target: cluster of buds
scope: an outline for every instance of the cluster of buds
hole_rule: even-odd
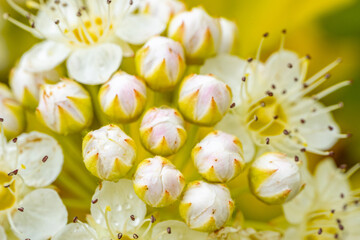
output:
[[[86,168],[94,175],[102,180],[117,181],[122,177],[124,177],[132,167],[136,157],[136,147],[135,142],[118,127],[114,125],[107,125],[97,130],[89,132],[85,137],[83,141],[83,157]]]
[[[140,130],[140,134],[143,145],[147,150],[156,155],[166,156],[174,154],[183,146],[186,141],[187,135],[186,131],[184,127],[184,121],[180,113],[175,109],[165,107],[159,108],[153,108],[147,111],[144,116],[141,123]]]
[[[0,116],[2,124],[0,125],[1,131],[4,131],[6,137],[11,138],[15,137],[23,131],[25,127],[25,116],[24,111],[22,107],[19,102],[17,102],[9,88],[4,84],[0,82]]]
[[[249,171],[249,179],[250,189],[257,198],[268,204],[282,204],[294,198],[300,191],[303,187],[299,165],[300,162],[297,157],[295,160],[288,157],[284,154],[278,153],[270,153],[272,152],[264,154],[254,161]]]
[[[214,131],[209,134],[195,146],[192,152],[192,158],[199,172],[206,180],[214,182],[227,182],[239,175],[245,165],[243,154],[242,144],[238,138],[232,135],[219,131]]]
[[[168,33],[169,37],[183,44],[187,57],[190,62],[200,62],[205,59],[220,53],[230,53],[236,45],[237,33],[237,29],[236,25],[228,20],[222,18],[218,19],[209,16],[203,8],[193,8],[191,11],[183,12],[174,17],[169,26]]]
[[[180,214],[185,221],[192,229],[211,232],[223,226],[230,218],[234,209],[234,202],[231,197],[229,189],[225,185],[219,184],[212,184],[201,181],[196,181],[189,184],[186,190],[179,206]]]
[[[137,71],[141,77],[143,77],[150,88],[156,91],[172,91],[175,87],[182,77],[186,67],[185,60],[185,55],[181,44],[168,38],[162,37],[153,37],[136,53],[136,63]]]
[[[187,121],[197,124],[207,126],[212,126],[219,122],[227,112],[230,107],[232,99],[232,93],[230,87],[212,75],[197,75],[193,74],[184,79],[180,88],[179,98],[178,101],[179,109]]]
[[[175,168],[175,167],[170,161],[165,158],[158,156],[143,160],[138,166],[134,178],[134,188],[137,195],[145,202],[149,205],[153,207],[163,207],[167,206],[171,204],[178,199],[183,190],[185,184],[185,180],[181,172]]]
[[[41,87],[39,104],[36,110],[36,113],[38,117],[47,127],[56,132],[62,134],[67,134],[81,131],[91,124],[93,116],[93,112],[91,99],[88,93],[81,85],[70,79],[62,79],[58,84],[46,84]]]
[[[110,119],[117,122],[126,123],[131,122],[137,120],[142,113],[145,107],[146,103],[146,87],[143,81],[135,76],[130,75],[122,71],[116,73],[111,77],[109,81],[102,86],[99,91],[99,102],[102,110],[106,115]]]

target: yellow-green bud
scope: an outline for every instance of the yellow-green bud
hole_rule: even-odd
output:
[[[218,50],[218,54],[226,54],[233,53],[238,43],[238,30],[237,25],[233,22],[224,18],[219,18],[218,20],[220,24],[221,32],[221,37],[220,44]]]
[[[194,74],[187,77],[182,83],[180,90],[178,103],[180,112],[183,114],[184,118],[190,122],[200,125],[208,126],[212,126],[219,122],[226,113],[230,107],[232,99],[232,95],[230,87],[221,81],[217,79],[212,75],[196,75]]]
[[[152,37],[136,54],[136,66],[138,74],[145,79],[148,86],[155,91],[172,91],[183,76],[186,67],[184,51],[180,43],[165,37]]]
[[[47,82],[55,82],[59,80],[59,73],[55,70],[51,70],[47,72],[41,72],[37,73],[28,71],[20,64],[11,70],[9,81],[12,91],[15,97],[22,105],[31,109],[35,109],[37,106],[39,101],[39,97],[40,87]]]
[[[39,104],[36,110],[37,117],[49,128],[57,133],[65,135],[71,133],[78,132],[89,126],[92,122],[93,114],[91,99],[87,91],[80,85],[74,81],[69,79],[62,79],[58,84],[46,84],[41,87]]]
[[[187,133],[184,127],[184,121],[180,113],[175,109],[170,108],[166,107],[162,107],[158,108],[153,108],[147,111],[144,116],[141,123],[140,130],[140,137],[144,147],[149,151],[155,155],[167,156],[174,154],[183,146],[185,142],[187,137]]]
[[[175,167],[170,161],[165,158],[158,156],[153,157],[155,158],[149,158],[144,160],[139,164],[135,174],[133,182],[134,184],[134,189],[137,195],[145,202],[149,205],[153,207],[164,207],[169,205],[176,201],[181,194],[183,190],[185,185],[185,181],[183,176],[181,172],[175,168]]]
[[[192,151],[192,158],[200,174],[209,181],[218,182],[227,182],[239,175],[239,174],[243,169],[245,165],[243,154],[242,144],[238,138],[232,135],[219,131],[214,131],[210,133],[196,145]]]
[[[126,175],[132,167],[136,157],[136,147],[135,142],[118,127],[110,124],[99,129],[89,132],[83,140],[83,157],[86,168],[94,175],[102,180],[113,181],[117,181],[122,177]]]
[[[0,116],[2,123],[0,126],[0,131],[2,127],[5,135],[8,139],[15,137],[20,134],[24,130],[25,126],[25,118],[24,111],[21,105],[16,101],[9,88],[4,84],[0,82]]]
[[[112,120],[117,122],[126,123],[132,122],[137,120],[144,110],[146,103],[146,87],[143,81],[136,77],[120,71],[116,73],[111,77],[109,81],[102,86],[99,91],[99,101],[102,111]]]
[[[234,209],[234,202],[231,197],[230,192],[226,186],[222,184],[213,184],[202,181],[196,181],[189,184],[181,202],[179,208],[181,217],[183,218],[190,228],[197,230],[211,232],[224,226],[225,224],[230,218]]]
[[[280,153],[274,153],[270,152],[262,155],[257,159],[254,162],[250,168],[248,178],[249,176],[249,181],[250,189],[257,198],[268,204],[281,204],[290,200],[298,194],[302,188],[303,184],[302,183],[300,171],[298,164],[294,159],[288,157],[284,154]]]
[[[221,34],[220,24],[218,20],[213,18],[206,13],[202,8],[194,8],[190,11],[180,13],[173,18],[170,22],[168,32],[168,36],[173,39],[180,42],[184,47],[188,60],[192,62],[200,62],[207,58],[212,56],[217,53],[221,38],[220,34]]]

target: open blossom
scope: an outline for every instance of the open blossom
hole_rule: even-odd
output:
[[[104,181],[97,189],[92,198],[91,215],[87,217],[88,223],[84,223],[75,218],[74,223],[70,223],[57,234],[53,239],[56,240],[66,240],[71,239],[84,240],[113,239],[111,240],[122,239],[157,240],[184,240],[192,238],[202,240],[206,240],[207,234],[201,233],[190,229],[182,222],[173,220],[165,221],[156,224],[156,219],[152,214],[150,218],[145,218],[146,212],[146,205],[136,196],[130,180],[123,179],[116,183]]]
[[[319,163],[313,176],[307,171],[303,173],[307,184],[302,193],[283,206],[285,216],[290,225],[284,235],[284,239],[288,240],[315,239],[343,239],[348,240],[357,239],[360,235],[360,215],[359,194],[359,190],[352,190],[349,181],[349,177],[359,168],[358,164],[346,172],[342,169],[337,168],[333,160],[329,158]]]
[[[38,10],[36,17],[24,10],[20,10],[19,13],[29,18],[30,26],[21,26],[44,41],[36,45],[23,55],[21,62],[25,62],[26,70],[30,72],[43,72],[51,70],[67,59],[66,65],[70,77],[84,84],[100,84],[106,82],[111,75],[119,68],[123,56],[132,56],[133,53],[129,44],[141,44],[154,35],[159,34],[165,29],[166,25],[163,21],[150,15],[135,13],[138,1],[120,0],[107,1],[93,0],[86,1],[74,0],[57,0],[53,1],[42,1],[35,5]],[[9,4],[16,10],[20,9],[14,1],[10,0]],[[19,23],[8,15],[4,16],[10,21]]]
[[[307,95],[327,80],[330,76],[328,72],[339,63],[338,59],[306,81],[307,58],[300,59],[296,53],[281,49],[270,56],[264,64],[258,61],[246,60],[231,55],[223,55],[207,60],[205,64],[201,69],[202,74],[214,74],[230,86],[234,96],[233,111],[225,116],[217,126],[218,130],[233,131],[248,149],[254,148],[253,144],[286,153],[293,156],[306,151],[322,155],[328,155],[333,152],[326,151],[334,145],[339,138],[346,138],[348,134],[340,134],[338,126],[331,116],[330,112],[342,107],[342,103],[326,107],[318,101],[343,86],[349,85],[350,81],[341,82],[329,88],[314,94],[311,97]]]

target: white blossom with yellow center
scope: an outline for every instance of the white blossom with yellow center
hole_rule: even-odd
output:
[[[23,55],[21,62],[25,62],[29,72],[43,72],[51,70],[67,59],[67,69],[70,76],[81,83],[93,85],[104,83],[119,68],[123,56],[130,56],[134,55],[128,43],[137,45],[142,44],[152,36],[161,33],[167,25],[161,20],[148,14],[136,14],[138,0],[90,0],[86,1],[74,0],[53,0],[36,2],[32,1],[27,1],[28,6],[38,10],[37,15],[34,16],[11,0],[7,0],[10,6],[29,20],[30,27],[5,14],[4,18],[30,32],[44,41],[36,45]]]
[[[346,138],[348,134],[340,134],[338,126],[331,116],[330,112],[342,107],[342,103],[326,107],[318,101],[343,86],[349,85],[350,81],[341,82],[315,94],[309,97],[310,93],[329,78],[328,72],[341,61],[336,60],[313,76],[306,80],[307,67],[309,59],[305,57],[301,59],[293,52],[281,49],[270,56],[264,64],[256,60],[248,59],[248,61],[234,56],[226,55],[221,55],[208,60],[201,69],[201,74],[214,74],[230,86],[233,93],[232,111],[224,117],[222,121],[217,125],[218,129],[234,133],[242,142],[248,151],[245,155],[245,159],[252,159],[255,151],[254,146],[268,148],[272,151],[277,151],[288,153],[292,156],[306,151],[322,155],[328,155],[333,152],[326,151],[334,145],[339,138]],[[260,47],[257,58],[259,58]]]
[[[313,177],[308,171],[304,172],[306,187],[298,196],[291,201],[283,205],[284,213],[286,218],[291,225],[285,233],[284,238],[293,240],[302,239],[316,239],[320,240],[331,239],[356,240],[360,235],[360,220],[359,189],[352,191],[349,181],[349,177],[360,168],[358,164],[346,172],[342,169],[337,168],[333,160],[329,158],[319,163]]]

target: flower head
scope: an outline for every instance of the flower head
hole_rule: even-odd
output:
[[[136,147],[135,142],[118,127],[114,125],[107,125],[97,130],[89,132],[85,137],[83,141],[83,155],[86,168],[94,175],[104,180],[111,181],[118,181],[121,177],[125,176],[132,167],[136,157]]]
[[[230,88],[225,84],[212,75],[197,75],[193,74],[184,79],[180,88],[178,103],[180,112],[184,115],[185,119],[196,124],[208,126],[211,126],[220,121],[227,112],[231,105],[232,93]]]
[[[128,44],[142,44],[152,36],[161,33],[167,25],[157,18],[149,15],[135,13],[138,1],[118,0],[108,1],[90,0],[85,2],[78,0],[41,1],[33,6],[39,10],[35,16],[20,7],[12,0],[8,0],[9,4],[21,14],[29,19],[30,27],[23,24],[6,14],[5,18],[45,41],[34,46],[22,57],[21,61],[26,63],[26,70],[30,72],[44,72],[52,69],[67,59],[67,69],[71,78],[85,84],[100,84],[105,82],[119,67],[123,56],[132,56],[133,52]]]
[[[156,156],[156,157],[143,160],[138,166],[136,172],[134,176],[134,187],[135,191],[139,197],[149,205],[153,207],[162,207],[167,206],[173,203],[179,197],[182,192],[185,185],[185,180],[181,172],[175,168],[175,166],[168,160],[160,156]]]
[[[90,97],[86,90],[76,82],[69,79],[62,79],[58,84],[46,84],[41,88],[39,104],[36,110],[37,117],[48,127],[55,132],[65,135],[71,133],[78,132],[89,126],[91,124],[93,116],[92,105]]]

